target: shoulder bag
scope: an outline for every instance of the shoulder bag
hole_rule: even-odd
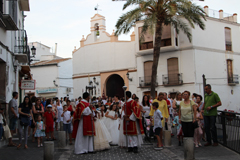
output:
[[[20,125],[23,126],[29,126],[30,124],[30,118],[26,116],[20,116]]]

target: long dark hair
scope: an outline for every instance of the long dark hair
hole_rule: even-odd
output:
[[[47,99],[46,104],[46,109],[48,105],[51,104],[51,99]]]
[[[147,105],[148,106],[150,107],[149,97],[150,96],[144,95],[142,99],[142,105],[145,106]],[[145,105],[145,101],[144,100],[146,96],[147,97],[147,101]]]
[[[28,105],[28,107],[32,107],[32,103],[29,96],[25,96],[22,104],[25,106]],[[26,99],[27,97],[29,100],[28,104],[27,105],[25,101]]]

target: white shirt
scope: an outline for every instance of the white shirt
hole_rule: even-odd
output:
[[[162,128],[162,124],[161,120],[163,117],[161,112],[158,108],[154,113],[154,126],[153,130],[155,131],[156,128]]]
[[[69,120],[71,120],[71,112],[70,111],[66,111],[65,113],[64,111],[63,118],[63,123],[66,124],[70,124],[71,122],[72,121],[66,122]]]
[[[1,113],[0,114],[0,124],[3,124],[3,117]]]

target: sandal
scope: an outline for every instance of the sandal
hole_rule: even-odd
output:
[[[26,145],[23,147],[26,149],[28,149],[28,146]]]
[[[20,143],[17,147],[17,149],[20,149],[21,145]]]

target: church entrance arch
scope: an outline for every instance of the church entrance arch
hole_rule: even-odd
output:
[[[106,95],[110,97],[114,97],[115,95],[119,95],[120,98],[124,97],[124,92],[122,88],[124,85],[124,81],[121,76],[118,75],[118,74],[114,74],[110,76],[109,77],[106,81]]]

